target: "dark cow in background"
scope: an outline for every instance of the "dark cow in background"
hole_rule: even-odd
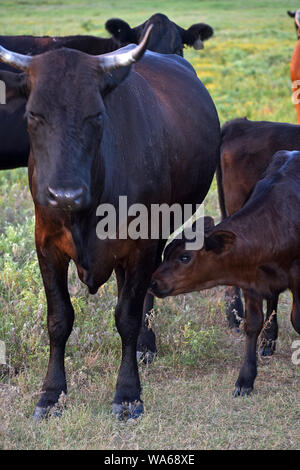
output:
[[[107,30],[120,45],[124,45],[124,43],[134,43],[138,44],[144,35],[149,24],[153,24],[153,31],[148,45],[148,49],[157,52],[166,54],[175,53],[179,55],[183,55],[184,46],[192,46],[196,49],[201,49],[204,47],[203,42],[208,39],[213,35],[213,28],[205,23],[194,24],[187,29],[185,29],[173,22],[165,15],[161,14],[155,14],[142,24],[136,27],[132,28],[126,22],[121,19],[114,18],[107,21],[105,26]]]
[[[296,30],[298,40],[300,36],[300,10],[295,10],[297,11],[287,11],[287,13],[290,17],[294,19],[295,28]]]
[[[127,196],[128,204],[143,203],[149,210],[152,204],[200,204],[208,192],[219,157],[220,143],[220,128],[217,113],[211,98],[190,64],[178,55],[163,55],[147,51],[144,57],[132,68],[131,64],[138,61],[146,50],[148,30],[145,38],[139,46],[129,46],[110,54],[95,56],[64,48],[33,57],[16,54],[0,48],[1,60],[24,71],[10,92],[27,98],[26,114],[30,139],[29,179],[36,213],[36,247],[48,303],[48,327],[50,339],[50,359],[41,397],[34,414],[37,419],[47,414],[49,408],[56,404],[61,392],[67,392],[64,364],[65,345],[72,329],[74,314],[68,290],[67,273],[70,260],[74,260],[80,278],[94,295],[115,270],[118,286],[118,302],[115,314],[117,328],[122,339],[122,359],[117,382],[113,411],[120,417],[127,411],[131,417],[138,417],[143,410],[136,352],[144,305],[148,308],[147,291],[152,274],[160,262],[166,239],[136,239],[99,239],[95,232],[100,218],[95,215],[99,204],[108,203],[117,208],[120,195]]]
[[[300,150],[300,129],[298,125],[264,121],[251,121],[244,118],[227,122],[222,126],[221,139],[221,153],[220,166],[217,170],[217,174],[220,208],[223,219],[233,214],[242,208],[247,201],[255,185],[263,176],[274,154],[281,150]],[[278,295],[268,298],[266,316],[267,325],[263,332],[260,352],[262,356],[272,355],[276,346],[276,341],[278,334],[277,315]],[[243,305],[241,300],[239,287],[229,287],[226,292],[226,306],[228,322],[231,327],[236,327],[240,324],[238,319],[243,317]]]
[[[246,395],[252,391],[257,371],[257,361],[256,354],[257,340],[263,326],[263,298],[272,298],[287,289],[292,290],[293,300],[291,319],[294,328],[300,335],[300,152],[281,151],[274,155],[263,178],[256,185],[250,197],[243,208],[206,232],[203,249],[196,251],[186,251],[184,240],[176,240],[167,247],[164,262],[152,276],[151,291],[158,296],[162,297],[206,289],[220,285],[240,286],[246,292],[245,317],[245,330],[246,336],[244,360],[235,387],[234,395]]]
[[[54,50],[64,47],[77,50],[94,55],[104,54],[115,50],[130,43],[137,43],[141,40],[150,21],[154,24],[149,46],[154,52],[182,55],[184,45],[193,45],[197,48],[201,46],[201,42],[207,39],[213,34],[213,30],[210,26],[201,23],[191,26],[187,31],[168,19],[165,15],[155,14],[143,24],[132,29],[122,20],[110,19],[106,24],[107,30],[113,34],[113,38],[102,38],[91,36],[41,37],[25,36],[0,36],[0,45],[9,50],[30,56],[41,54],[50,50]],[[0,170],[28,166],[29,142],[24,116],[26,100],[21,96],[15,98],[8,87],[7,94],[7,106],[0,106]],[[17,73],[15,69],[6,64],[0,63],[0,80],[11,83],[14,78],[6,79],[6,71]]]
[[[290,65],[290,75],[292,83],[293,95],[293,100],[296,109],[297,117],[298,124],[300,124],[300,103],[296,102],[300,100],[300,44],[299,39],[293,52]],[[293,11],[295,12],[287,11],[288,15],[294,18],[297,35],[298,40],[300,37],[300,10]]]

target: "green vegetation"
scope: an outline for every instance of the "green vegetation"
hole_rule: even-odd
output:
[[[145,404],[145,416],[136,423],[119,423],[109,414],[120,357],[120,340],[114,325],[114,309],[116,301],[116,286],[113,278],[94,296],[90,296],[78,279],[73,264],[70,270],[70,289],[76,313],[75,327],[67,347],[66,361],[69,389],[67,408],[61,419],[52,418],[35,427],[30,419],[47,366],[48,354],[45,298],[34,246],[34,226],[33,207],[27,183],[27,170],[19,170],[0,172],[0,337],[7,345],[8,366],[0,366],[0,449],[85,449],[228,449],[282,449],[299,448],[299,385],[300,369],[291,363],[291,342],[298,338],[289,322],[290,294],[282,295],[280,303],[280,338],[276,356],[259,361],[259,373],[253,397],[233,399],[232,394],[243,350],[243,336],[228,331],[224,317],[222,288],[157,302],[152,322],[157,333],[159,354],[153,365],[140,368]],[[227,1],[191,0],[131,0],[107,1],[68,0],[16,1],[2,0],[0,7],[1,34],[26,34],[43,35],[92,34],[105,36],[104,23],[110,17],[122,17],[134,27],[159,10],[184,27],[200,21],[210,23],[215,28],[215,37],[207,42],[203,51],[186,50],[185,57],[192,62],[200,78],[208,88],[217,106],[221,122],[243,116],[258,120],[276,120],[296,123],[296,114],[291,101],[289,62],[296,40],[293,21],[286,15],[286,10],[299,8],[299,2],[272,0]],[[214,182],[205,204],[208,212],[218,217],[216,186]]]

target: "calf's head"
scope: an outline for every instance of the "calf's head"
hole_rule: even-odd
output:
[[[8,51],[0,46],[0,60],[24,71],[15,79],[11,73],[7,75],[7,88],[16,94],[21,94],[27,98],[26,115],[30,140],[31,152],[34,163],[34,198],[39,204],[69,211],[78,211],[90,207],[92,193],[91,178],[93,172],[99,165],[99,151],[101,138],[107,117],[103,97],[126,78],[132,64],[141,58],[146,48],[151,25],[139,47],[131,47],[109,54],[97,56],[91,56],[78,51],[63,48],[33,57],[25,56]]]
[[[175,240],[167,246],[164,255],[164,261],[155,272],[152,277],[149,291],[158,297],[174,296],[180,294],[206,289],[218,285],[221,281],[226,271],[224,263],[226,256],[232,248],[236,237],[232,232],[220,230],[215,230],[210,234],[213,224],[212,218],[208,217],[205,222],[205,235],[203,248],[199,250],[186,250],[185,245],[185,240]]]

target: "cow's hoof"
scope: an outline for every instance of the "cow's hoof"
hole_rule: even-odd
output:
[[[235,326],[231,328],[234,333],[239,334],[241,333],[241,331],[239,327],[237,326]]]
[[[152,363],[156,355],[156,353],[151,351],[144,352],[140,351],[137,351],[137,360],[138,362],[142,362],[147,365]]]
[[[38,406],[36,406],[33,416],[34,423],[42,420],[46,418],[48,418],[47,417],[49,413],[49,409],[48,407],[46,408]]]
[[[33,418],[34,422],[38,422],[51,416],[54,416],[59,418],[62,416],[63,412],[62,408],[59,406],[55,405],[52,407],[44,407],[36,406],[33,416]]]
[[[132,419],[136,420],[142,415],[144,411],[143,402],[139,401],[134,401],[136,402],[128,403],[123,403],[121,404],[113,403],[112,409],[112,413],[121,421],[127,419],[127,420]]]
[[[272,344],[264,345],[259,349],[259,353],[261,357],[268,357],[273,355],[275,351],[275,345],[273,341]]]
[[[253,388],[251,387],[244,387],[236,386],[234,392],[233,396],[236,398],[236,397],[241,396],[246,396],[250,395],[253,390]]]

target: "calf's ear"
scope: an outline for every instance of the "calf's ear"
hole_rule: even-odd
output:
[[[290,17],[295,18],[296,12],[295,10],[295,12],[289,11],[287,11],[287,13]]]
[[[0,71],[0,82],[2,82],[2,88],[5,92],[5,103],[1,104],[8,104],[11,100],[22,97],[27,98],[29,93],[28,86],[28,77],[26,73],[17,73],[6,71]]]
[[[218,254],[224,253],[230,250],[235,242],[236,236],[233,232],[227,231],[222,231],[220,230],[207,237],[205,237],[204,242],[204,249],[207,251],[212,251]]]

